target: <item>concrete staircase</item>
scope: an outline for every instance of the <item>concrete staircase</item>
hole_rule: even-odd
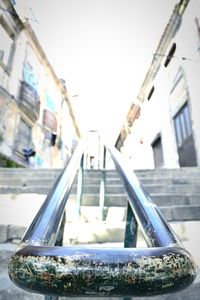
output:
[[[166,219],[170,221],[189,220],[200,220],[200,168],[182,168],[180,169],[167,169],[145,170],[139,170],[135,172],[138,178],[155,202],[160,208]],[[8,169],[0,168],[0,195],[13,194],[11,195],[30,194],[34,194],[47,195],[50,191],[60,171],[59,169],[37,169],[33,170],[29,169]],[[118,174],[115,170],[106,171],[106,196],[105,207],[125,207],[127,199],[124,189]],[[99,206],[99,187],[102,172],[94,170],[86,170],[84,174],[83,201],[82,206]],[[71,199],[76,197],[76,179],[71,190]]]
[[[9,258],[12,254],[24,232],[26,228],[30,223],[52,187],[61,170],[57,169],[8,169],[0,168],[0,286],[0,300],[7,299],[44,299],[42,295],[31,294],[19,289],[9,281],[7,273],[7,265]],[[117,246],[122,245],[124,234],[127,196],[120,179],[115,170],[106,171],[106,191],[103,223],[100,219],[101,213],[99,206],[99,195],[100,183],[102,172],[94,170],[84,171],[84,178],[83,199],[80,218],[78,218],[76,202],[77,178],[74,183],[71,192],[66,208],[66,216],[67,220],[64,237],[65,244],[75,244],[79,243],[84,244],[90,243],[96,246]],[[200,266],[200,236],[196,234],[200,228],[200,168],[182,168],[180,169],[139,170],[135,172],[139,179],[151,196],[182,241],[187,249],[191,252]],[[172,295],[154,297],[154,299],[180,299],[182,298],[195,300],[200,299],[200,278],[198,274],[196,282],[189,288],[185,291]],[[139,246],[143,246],[144,243],[141,236],[138,242]]]

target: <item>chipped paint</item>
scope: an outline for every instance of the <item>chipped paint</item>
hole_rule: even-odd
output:
[[[175,252],[173,248],[162,250],[163,254],[159,256],[153,255],[148,255],[149,253],[156,254],[156,250],[143,250],[143,255],[139,255],[137,251],[126,249],[128,251],[112,249],[94,249],[92,250],[76,248],[75,250],[71,250],[63,256],[50,256],[47,251],[46,255],[24,255],[20,255],[20,252],[14,255],[9,265],[9,274],[14,283],[23,288],[44,294],[53,294],[61,296],[86,296],[89,294],[95,296],[118,296],[135,295],[139,296],[164,294],[170,292],[178,291],[185,288],[194,281],[196,273],[196,267],[188,253],[182,249]]]

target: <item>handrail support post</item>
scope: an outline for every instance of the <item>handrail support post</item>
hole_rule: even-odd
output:
[[[127,206],[126,221],[125,231],[124,244],[124,248],[127,248],[136,247],[137,243],[138,225],[135,217],[129,202],[127,202]]]
[[[99,204],[99,210],[100,208],[99,216],[99,220],[102,221],[104,220],[104,212],[105,196],[105,192],[106,178],[105,174],[106,162],[106,149],[104,146],[103,153],[103,168],[101,174],[100,187]]]
[[[77,211],[77,218],[79,219],[81,215],[82,195],[83,197],[83,169],[84,155],[82,155],[80,163],[80,167],[78,172],[77,187],[77,195],[76,199]]]

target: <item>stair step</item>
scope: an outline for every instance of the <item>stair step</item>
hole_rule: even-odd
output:
[[[155,183],[159,185],[164,185],[166,186],[175,184],[190,185],[196,184],[198,185],[200,181],[200,177],[189,177],[185,176],[181,178],[177,177],[178,178],[172,178],[163,176],[158,177],[152,176],[151,177],[143,178],[138,177],[138,178],[143,185],[148,185],[155,184]]]
[[[5,300],[12,300],[10,299],[19,300],[26,300],[24,299],[31,300],[44,300],[44,295],[37,294],[35,293],[31,293],[19,288],[10,280],[9,276],[5,273],[4,274],[0,274],[0,299]]]
[[[185,221],[200,220],[200,206],[194,205],[182,205],[178,206],[165,206],[159,207],[160,210],[164,217],[167,221]]]
[[[119,207],[123,207],[127,205],[127,196],[124,194],[114,194],[110,195],[106,195],[105,197],[105,201],[104,206],[107,207],[114,206]],[[85,206],[95,206],[99,205],[99,195],[95,194],[87,194],[83,195],[82,205]]]
[[[183,168],[179,169],[167,169],[145,170],[137,170],[136,173],[144,184],[144,188],[148,191],[152,199],[163,211],[167,219],[176,218],[180,219],[181,215],[185,219],[197,218],[198,207],[200,206],[200,187],[198,179],[200,179],[200,168]],[[2,207],[2,199],[8,199],[12,195],[25,195],[26,201],[36,199],[40,195],[45,199],[46,195],[50,192],[57,177],[61,171],[60,169],[32,169],[18,168],[14,169],[0,168],[0,204]],[[119,176],[115,170],[105,170],[106,178],[106,191],[104,207],[106,212],[107,207],[126,207],[127,203],[127,196]],[[99,201],[100,182],[102,175],[102,170],[88,170],[84,172],[84,180],[82,205],[89,207],[99,206]],[[77,175],[70,192],[69,203],[76,203],[77,181]],[[177,210],[177,216],[176,216],[174,207],[178,207]],[[15,215],[11,216],[15,219]],[[192,208],[188,209],[189,205]]]
[[[41,185],[41,181],[50,186],[52,186],[53,182],[55,182],[56,178],[55,176],[52,176],[52,178],[48,178],[50,177],[44,175],[32,177],[30,175],[30,177],[25,175],[24,177],[13,176],[10,176],[7,178],[0,179],[0,185],[15,185],[13,186],[18,185],[22,186],[29,185],[36,186],[40,183]]]
[[[36,186],[26,186],[20,187],[22,186],[1,186],[0,189],[0,194],[38,194],[47,195],[50,191],[52,187],[44,186],[40,186],[34,187]]]
[[[44,300],[44,296],[33,293],[30,293],[23,290],[17,287],[10,279],[8,275],[8,264],[11,257],[14,253],[17,247],[17,245],[12,243],[1,244],[0,242],[0,299],[5,300],[15,299],[18,300],[28,299],[32,300]]]
[[[189,193],[187,194],[194,193],[200,193],[200,185],[191,185],[181,184],[167,185],[163,185],[154,184],[150,185],[145,185],[145,189],[150,193],[155,193],[159,191],[159,192],[164,194],[171,193],[179,194],[182,193]]]
[[[200,205],[200,193],[182,194],[157,194],[152,194],[154,193],[150,194],[151,198],[156,204],[156,205],[161,206],[182,205]]]
[[[169,186],[157,185],[149,185],[144,187],[148,193],[152,196],[153,195],[170,195],[174,196],[179,195],[184,195],[189,196],[193,194],[200,194],[200,186],[194,185],[173,186],[173,185]],[[0,186],[0,194],[32,194],[30,193],[37,194],[41,194],[46,195],[50,192],[54,185],[48,185],[44,184],[40,181],[37,186],[30,185],[25,185],[21,186],[17,185],[9,186]],[[106,194],[111,196],[112,195],[118,194],[122,195],[126,195],[126,193],[123,186],[119,185],[114,185],[112,186],[106,186]],[[99,195],[100,187],[97,185],[84,185],[83,188],[83,193],[90,195]],[[75,195],[77,190],[77,186],[73,185],[71,191],[71,195]]]

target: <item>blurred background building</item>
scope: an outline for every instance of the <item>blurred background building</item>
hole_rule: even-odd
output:
[[[133,168],[173,168],[189,166],[200,166],[200,121],[199,117],[200,107],[199,103],[200,95],[199,83],[200,73],[200,18],[199,1],[181,1],[175,6],[174,10],[155,51],[153,59],[145,77],[137,98],[130,108],[128,112],[124,126],[123,126],[116,142],[116,147],[119,149],[131,159]]]
[[[66,159],[70,156],[76,141],[80,137],[80,133],[72,108],[65,85],[64,81],[57,77],[34,32],[28,22],[22,22],[13,6],[12,1],[8,0],[0,1],[1,8],[0,13],[0,102],[0,151],[1,165],[3,166],[19,164],[20,165],[36,167],[62,167]]]
[[[188,166],[200,166],[200,138],[199,103],[200,91],[198,87],[198,78],[200,78],[200,25],[199,2],[195,0],[188,1],[180,0],[175,6],[153,56],[153,58],[140,89],[137,98],[131,105],[115,144],[115,146],[129,158],[134,169],[155,168],[174,168]],[[1,0],[0,21],[0,34],[1,38],[0,55],[0,145],[1,165],[5,165],[9,162],[21,165],[35,167],[62,167],[64,162],[71,154],[80,136],[80,132],[67,91],[64,80],[57,77],[29,22],[22,22],[13,5],[13,1]],[[87,168],[101,168],[103,153],[99,133],[92,128],[89,132],[86,159]],[[87,113],[80,108],[82,115]]]

